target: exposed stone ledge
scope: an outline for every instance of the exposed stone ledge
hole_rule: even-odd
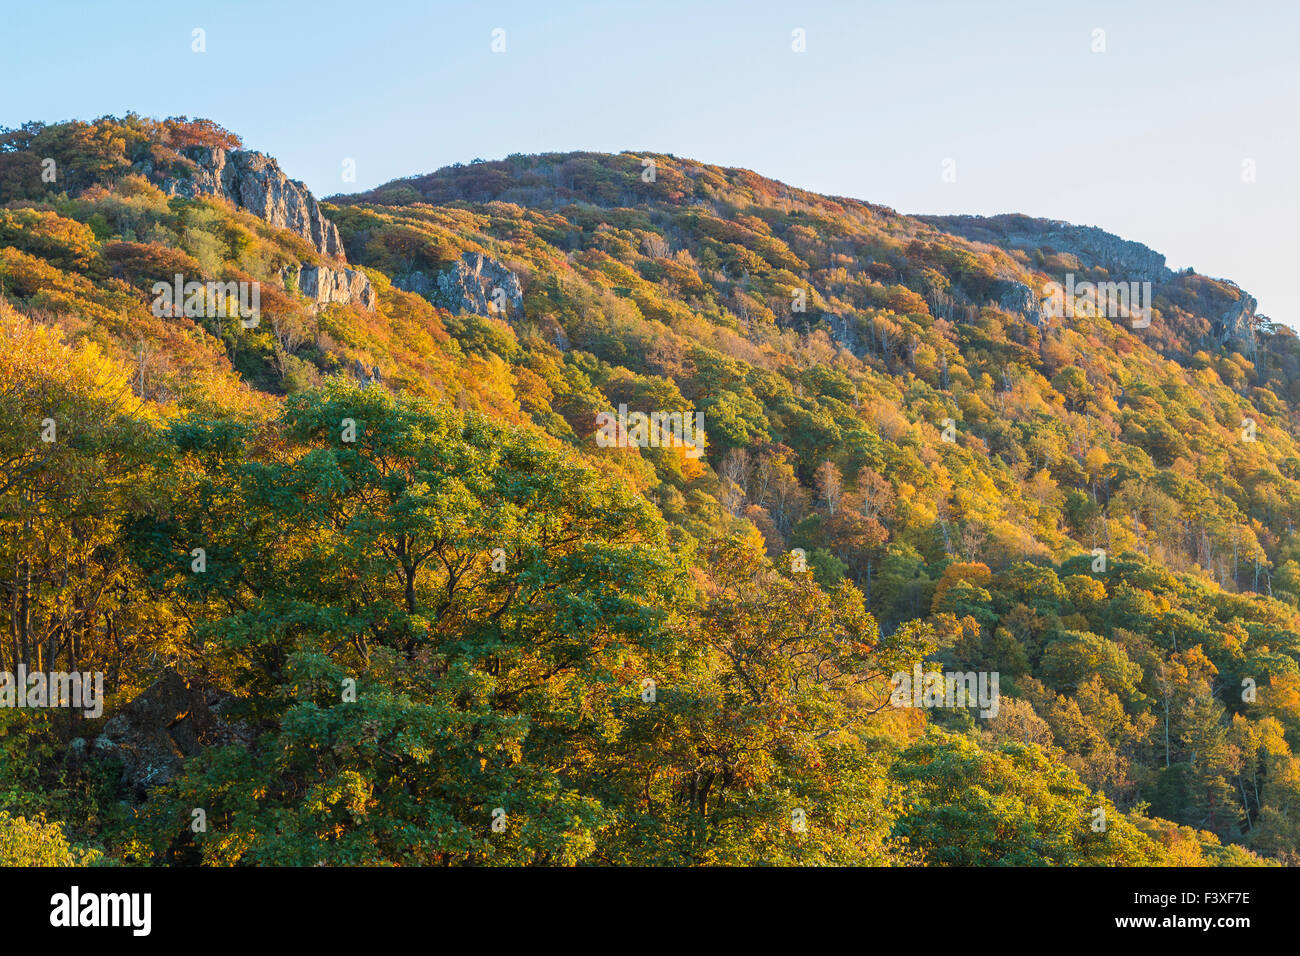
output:
[[[467,252],[455,264],[433,276],[418,271],[394,278],[393,283],[396,288],[418,294],[455,312],[476,314],[486,317],[513,319],[522,316],[523,294],[520,278],[502,263],[478,252]]]
[[[217,196],[279,228],[288,229],[304,237],[324,256],[346,262],[343,245],[336,226],[323,215],[317,201],[302,182],[290,179],[283,173],[275,159],[259,152],[240,150],[228,152],[219,148],[196,147],[185,151],[185,155],[196,164],[196,170],[187,177],[161,176],[146,168],[146,174],[166,193],[190,198]]]
[[[337,268],[325,265],[316,266],[303,264],[298,273],[298,290],[319,308],[332,304],[348,304],[355,303],[370,311],[375,309],[375,293],[369,280],[362,272],[344,267]]]

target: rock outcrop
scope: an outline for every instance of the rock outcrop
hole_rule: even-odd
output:
[[[168,194],[186,197],[219,196],[276,227],[290,230],[304,237],[324,256],[345,262],[345,253],[337,228],[322,214],[318,202],[302,182],[289,179],[281,170],[276,160],[259,152],[242,150],[228,152],[219,148],[195,147],[184,152],[197,165],[195,171],[186,177],[159,176],[146,169],[152,181]]]
[[[516,318],[522,314],[523,294],[520,279],[503,264],[478,252],[467,252],[453,265],[433,277],[418,271],[393,279],[397,288],[416,293],[457,313],[471,313],[487,317]]]
[[[1255,345],[1256,317],[1255,312],[1257,302],[1255,298],[1242,291],[1239,299],[1212,324],[1212,329],[1216,342],[1221,346],[1235,345],[1245,349],[1248,355],[1252,353]]]
[[[184,176],[160,172],[143,163],[142,170],[164,193],[190,198],[217,196],[281,229],[287,229],[303,237],[325,258],[339,265],[303,263],[298,271],[298,289],[319,308],[333,303],[357,303],[373,311],[376,298],[369,279],[362,273],[346,267],[346,254],[337,228],[322,212],[316,199],[301,181],[288,179],[275,159],[257,151],[196,147],[182,151],[196,166]],[[282,272],[282,281],[288,288],[288,270]]]
[[[1005,290],[1000,296],[999,304],[1002,309],[1010,313],[1022,316],[1040,328],[1047,324],[1047,318],[1041,307],[1040,299],[1030,287],[1020,282],[1009,282]]]
[[[1037,219],[1021,215],[1010,214],[989,217],[969,216],[921,216],[917,218],[945,231],[972,241],[983,242],[1012,249],[1047,250],[1074,255],[1086,266],[1103,268],[1117,281],[1150,281],[1158,284],[1173,278],[1163,255],[1140,243],[1123,239],[1096,227],[1075,225],[1055,220]]]
[[[137,796],[143,796],[148,789],[167,783],[180,771],[185,759],[196,755],[209,746],[248,741],[246,728],[226,722],[221,713],[222,707],[233,699],[230,695],[187,684],[176,671],[168,670],[161,679],[145,690],[104,725],[103,733],[93,742],[96,756],[115,756],[123,762],[122,782],[131,787]],[[83,741],[79,747],[76,741],[70,750],[81,760],[86,749]]]
[[[407,274],[394,276],[392,281],[395,288],[416,294],[439,304],[436,277],[421,271],[415,271]]]
[[[367,366],[358,359],[354,359],[353,370],[353,374],[363,385],[378,384],[382,384],[383,378],[381,371],[377,365]]]
[[[298,273],[298,290],[319,308],[332,304],[358,304],[372,312],[375,308],[375,294],[369,280],[362,272],[344,267],[318,266],[303,264]]]

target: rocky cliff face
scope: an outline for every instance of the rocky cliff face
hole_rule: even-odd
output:
[[[1126,240],[1098,228],[1012,214],[989,217],[967,216],[922,216],[918,218],[945,231],[973,241],[984,242],[1008,248],[1031,251],[1042,249],[1074,255],[1086,265],[1104,268],[1118,281],[1148,281],[1159,283],[1173,278],[1163,255],[1140,243]]]
[[[1047,318],[1040,305],[1040,299],[1030,287],[1020,282],[1009,282],[1005,290],[1000,296],[999,305],[1009,313],[1021,315],[1031,321],[1035,326],[1042,328],[1047,322]]]
[[[219,196],[279,228],[288,229],[306,238],[324,256],[345,261],[343,246],[336,227],[322,213],[316,200],[302,182],[288,179],[274,159],[259,152],[241,150],[229,152],[222,149],[194,148],[185,153],[198,166],[189,177],[177,178],[158,176],[149,177],[165,192],[186,197]]]
[[[304,264],[298,272],[298,290],[319,308],[336,303],[356,303],[369,310],[375,309],[375,295],[369,279],[361,272],[346,267],[316,266]]]
[[[1243,348],[1248,355],[1253,352],[1255,344],[1256,317],[1255,312],[1257,305],[1256,299],[1243,291],[1239,299],[1212,324],[1212,330],[1217,343],[1222,346],[1233,345]]]
[[[152,181],[169,194],[190,198],[217,196],[279,228],[290,230],[307,239],[322,256],[344,265],[337,266],[302,263],[298,273],[300,291],[319,306],[353,302],[374,310],[375,294],[365,274],[346,268],[346,254],[336,226],[321,212],[318,202],[302,182],[288,179],[274,158],[254,151],[195,148],[185,152],[196,164],[195,172],[186,177],[156,175],[146,169]]]
[[[456,312],[477,314],[485,317],[514,318],[522,314],[523,294],[520,279],[501,262],[476,252],[467,252],[453,266],[433,276],[418,272],[395,278],[393,283],[397,288],[416,293]]]

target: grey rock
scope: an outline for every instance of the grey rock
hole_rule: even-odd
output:
[[[855,320],[848,316],[836,314],[827,314],[824,318],[829,324],[832,340],[858,358],[863,357],[863,351],[860,343]]]
[[[464,253],[461,260],[439,274],[436,281],[439,296],[443,303],[454,311],[490,317],[517,318],[522,314],[523,292],[519,278],[499,261],[475,252]],[[504,306],[505,316],[499,315],[497,304]]]
[[[1257,302],[1255,298],[1242,291],[1239,299],[1212,324],[1212,329],[1218,345],[1227,345],[1232,344],[1243,345],[1250,349],[1254,347],[1257,322],[1255,311]]]
[[[394,277],[393,284],[396,288],[417,294],[430,300],[436,293],[436,280],[431,276],[421,271],[416,271],[407,275]]]
[[[420,295],[432,302],[458,313],[470,313],[488,317],[515,319],[522,317],[523,293],[520,279],[499,261],[475,252],[467,252],[456,263],[436,275],[418,271],[394,277],[393,284],[396,288]],[[504,308],[504,316],[495,308],[499,302]]]
[[[362,272],[344,267],[302,264],[298,273],[299,291],[314,303],[318,309],[331,304],[345,304],[356,303],[371,311],[375,310],[375,293],[369,280]]]
[[[123,781],[140,797],[149,789],[167,783],[180,771],[185,759],[196,755],[208,746],[236,742],[246,742],[243,728],[227,723],[221,715],[222,706],[228,702],[230,696],[188,684],[174,671],[169,669],[162,678],[144,691],[105,724],[102,736],[96,742],[96,751],[113,751],[123,762]]]
[[[220,148],[195,147],[185,151],[187,157],[196,163],[196,169],[187,177],[160,176],[146,168],[146,173],[165,193],[190,198],[217,196],[279,228],[288,229],[304,237],[324,256],[346,262],[344,250],[337,228],[322,214],[318,202],[302,182],[289,179],[281,170],[276,160],[259,152],[242,150],[228,152]]]
[[[945,231],[973,241],[1029,251],[1041,249],[1073,254],[1086,266],[1105,268],[1115,281],[1148,281],[1159,283],[1170,280],[1174,275],[1166,266],[1165,257],[1141,243],[1126,240],[1096,227],[1076,225],[1056,220],[1038,219],[1015,214],[988,217],[970,216],[922,216],[918,218]]]
[[[373,365],[369,369],[358,359],[354,359],[353,373],[363,384],[367,385],[377,383],[382,383],[382,373],[377,365]]]
[[[999,305],[1003,310],[1012,314],[1023,316],[1040,328],[1047,324],[1047,318],[1041,307],[1040,299],[1029,286],[1020,282],[1009,282],[999,301]]]

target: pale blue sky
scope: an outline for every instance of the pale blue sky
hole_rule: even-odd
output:
[[[868,2],[495,2],[79,2],[6,0],[0,16],[0,125],[125,113],[207,116],[232,129],[321,195],[358,189],[459,161],[537,151],[646,149],[751,169],[800,187],[868,200],[913,213],[1025,213],[1099,226],[1165,253],[1171,265],[1233,279],[1259,299],[1261,313],[1300,326],[1300,294],[1294,282],[1300,153],[1299,3],[1275,2]],[[194,28],[206,29],[206,54],[190,51]],[[956,159],[957,182],[941,182],[943,159]],[[491,52],[492,29],[505,29],[506,53]],[[791,50],[791,30],[806,30],[807,52]],[[340,180],[346,158],[356,160],[356,184]],[[1242,162],[1254,160],[1257,180],[1243,184]],[[1091,52],[1096,28],[1105,30],[1106,52]]]

